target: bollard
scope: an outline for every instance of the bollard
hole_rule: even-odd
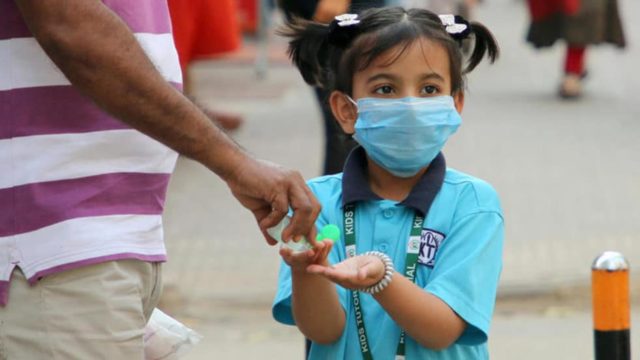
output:
[[[594,330],[595,360],[631,360],[630,337],[630,312],[629,289],[629,265],[623,255],[617,252],[609,251],[603,253],[594,260],[592,267],[592,294]]]

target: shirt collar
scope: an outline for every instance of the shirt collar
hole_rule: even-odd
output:
[[[381,198],[372,191],[368,183],[367,176],[367,160],[366,153],[362,147],[358,145],[349,155],[344,166],[342,182],[343,206],[354,202],[370,200],[381,200]],[[426,216],[433,200],[439,191],[443,183],[446,169],[446,164],[443,154],[439,153],[430,164],[426,171],[418,182],[413,188],[407,197],[400,204],[410,207],[422,213],[423,216]]]

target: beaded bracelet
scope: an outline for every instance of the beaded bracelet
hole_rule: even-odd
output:
[[[372,255],[377,257],[381,259],[384,264],[385,272],[383,277],[380,281],[373,285],[369,287],[361,289],[359,291],[370,294],[374,294],[378,293],[388,286],[389,283],[391,282],[394,269],[393,263],[389,256],[383,253],[376,251],[369,251],[359,256],[365,256]]]

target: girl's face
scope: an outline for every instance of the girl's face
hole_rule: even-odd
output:
[[[453,95],[457,111],[462,112],[464,100],[463,92],[459,91],[455,94],[451,94],[450,64],[448,53],[444,47],[425,38],[419,38],[409,45],[402,55],[398,56],[401,46],[391,49],[377,57],[366,69],[355,73],[353,81],[353,99],[373,97],[380,98],[427,97]],[[354,133],[354,126],[357,115],[356,107],[347,99],[343,93],[335,91],[331,94],[330,103],[335,116],[345,132],[349,134]]]

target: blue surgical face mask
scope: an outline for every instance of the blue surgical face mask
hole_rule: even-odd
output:
[[[461,118],[455,107],[453,98],[449,96],[439,96],[422,98],[409,97],[396,99],[380,98],[362,98],[357,101],[358,117],[356,121],[354,138],[366,151],[369,157],[376,163],[397,177],[411,177],[430,164],[444,146],[450,135],[456,132],[461,123]]]

